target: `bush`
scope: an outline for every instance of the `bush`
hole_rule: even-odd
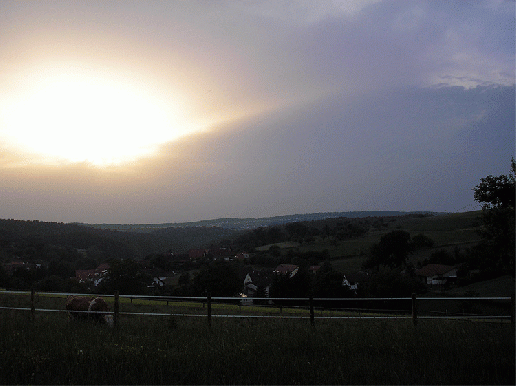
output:
[[[410,297],[412,293],[426,293],[426,285],[416,278],[407,274],[403,274],[398,270],[387,268],[383,268],[371,275],[370,279],[363,285],[360,296],[367,297]]]

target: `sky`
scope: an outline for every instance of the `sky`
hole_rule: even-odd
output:
[[[463,212],[480,208],[473,198],[473,188],[487,175],[508,174],[515,147],[515,2],[498,0],[474,1],[303,0],[211,1],[41,1],[25,2],[0,0],[0,218],[64,222],[105,223],[169,223],[231,217],[244,218],[320,212],[377,210]]]

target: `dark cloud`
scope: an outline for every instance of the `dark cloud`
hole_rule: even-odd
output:
[[[473,204],[471,188],[486,174],[506,173],[514,150],[514,133],[511,124],[514,120],[514,87],[479,87],[472,89],[454,87],[421,89],[409,88],[351,102],[343,97],[335,97],[320,103],[239,122],[179,146],[171,145],[167,152],[173,157],[178,146],[193,157],[187,157],[179,164],[197,165],[187,182],[188,189],[197,192],[193,197],[181,197],[188,207],[198,201],[203,213],[241,215],[274,215],[277,211],[290,213],[333,210],[380,209],[453,211]],[[172,161],[169,170],[163,169],[156,174],[160,180],[171,181],[176,169]],[[169,187],[172,194],[181,187]]]
[[[266,216],[291,213],[346,210],[420,210],[453,211],[474,207],[472,189],[484,175],[508,173],[510,159],[514,154],[514,87],[479,87],[472,89],[445,87],[424,89],[408,88],[351,101],[346,96],[334,97],[318,103],[262,115],[219,127],[210,133],[188,137],[163,147],[160,158],[128,167],[125,173],[93,170],[87,167],[41,168],[30,175],[3,171],[2,190],[4,218],[16,213],[38,218],[93,222],[139,222],[146,217],[156,223],[228,216]]]

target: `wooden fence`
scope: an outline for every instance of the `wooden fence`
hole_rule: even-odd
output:
[[[417,325],[419,319],[487,319],[510,320],[514,325],[515,317],[515,296],[507,297],[418,297],[414,294],[409,298],[273,298],[213,297],[209,295],[201,297],[152,296],[144,295],[121,295],[117,292],[112,295],[103,295],[68,293],[53,293],[41,292],[42,295],[65,297],[72,295],[77,296],[92,296],[113,297],[113,312],[108,312],[113,315],[114,327],[118,326],[120,315],[160,316],[183,316],[206,317],[209,326],[211,327],[212,317],[233,318],[256,318],[309,319],[311,324],[315,325],[315,319],[412,319],[414,325]],[[458,313],[438,312],[423,314],[419,312],[422,304],[436,301],[453,301],[510,302],[510,310],[509,315],[486,315],[462,312],[462,314]],[[206,310],[206,314],[142,313],[120,312],[120,297],[129,298],[132,304],[133,299],[161,301],[168,303],[190,301],[202,303]],[[247,299],[267,303],[266,307],[275,307],[279,309],[279,315],[252,315],[248,314],[242,315],[228,314],[224,315],[212,313],[212,306],[214,302],[240,304]],[[383,302],[381,303],[398,302],[410,302],[410,309],[396,310],[385,308],[339,308],[338,311],[353,311],[354,315],[345,315],[337,314],[316,316],[316,304],[336,302],[344,302],[348,303],[357,302],[362,305],[368,302]],[[17,307],[0,307],[2,309],[29,311],[34,321],[36,312],[68,312],[62,309],[35,309],[36,292],[32,291],[0,291],[0,294],[30,295],[30,308]],[[283,307],[290,308],[302,308],[308,311],[305,315],[286,315],[282,313]],[[318,307],[327,311],[329,307]]]

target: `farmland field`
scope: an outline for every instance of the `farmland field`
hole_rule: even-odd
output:
[[[397,229],[409,232],[412,237],[418,234],[423,234],[431,239],[434,243],[433,248],[427,248],[410,255],[409,260],[413,263],[429,258],[432,253],[443,249],[451,251],[455,248],[467,249],[473,246],[480,241],[479,231],[481,211],[463,213],[443,214],[422,217],[404,216],[392,218],[380,229],[370,229],[367,234],[361,237],[336,241],[327,239],[316,238],[313,242],[300,245],[295,249],[305,253],[311,251],[320,252],[324,250],[328,251],[334,269],[343,273],[351,273],[359,271],[367,257],[372,246],[380,241],[382,236]],[[281,245],[285,249],[293,246]]]
[[[510,323],[455,320],[423,320],[415,327],[410,320],[318,320],[314,328],[304,319],[270,319],[262,320],[247,318],[229,319],[215,318],[210,329],[204,318],[184,316],[180,317],[122,316],[119,328],[114,330],[102,325],[69,321],[66,313],[37,313],[35,321],[31,321],[27,312],[2,310],[0,314],[0,384],[7,384],[499,384],[514,384],[515,364],[514,327]],[[123,309],[136,310],[141,306],[138,301],[122,304]],[[151,303],[153,311],[170,312],[170,307]],[[57,298],[52,301],[57,305],[62,299]],[[19,298],[19,307],[26,301]]]

